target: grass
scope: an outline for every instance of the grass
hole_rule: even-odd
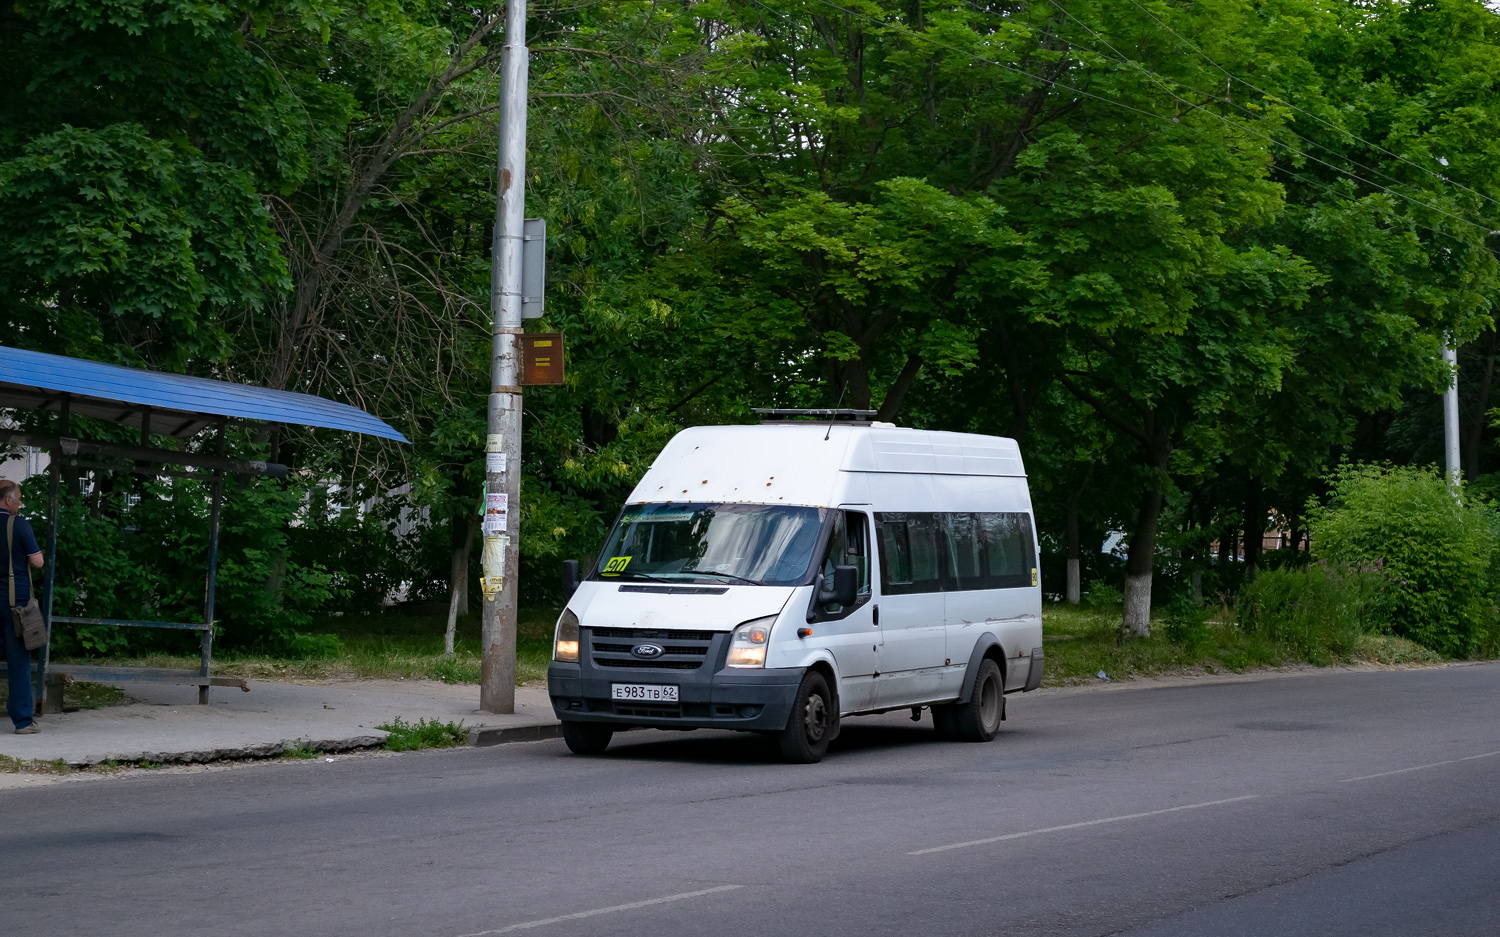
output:
[[[338,639],[338,650],[326,656],[303,659],[228,651],[214,655],[214,674],[253,679],[425,679],[457,684],[477,684],[480,676],[480,624],[478,614],[459,617],[453,656],[443,654],[445,615],[411,615],[391,610],[361,615],[330,616],[316,619],[307,631],[312,634],[332,635]],[[558,609],[522,609],[518,617],[517,686],[543,682],[551,655],[551,640]],[[71,663],[197,669],[197,656],[153,654],[129,658],[58,659],[57,663]]]
[[[1352,653],[1344,657],[1326,654],[1300,655],[1287,646],[1256,634],[1247,634],[1234,623],[1232,614],[1226,609],[1215,615],[1205,633],[1191,644],[1169,641],[1164,619],[1153,618],[1151,637],[1117,641],[1122,611],[1118,605],[1090,608],[1048,603],[1044,608],[1043,634],[1046,662],[1044,685],[1054,686],[1096,682],[1101,670],[1112,680],[1200,670],[1207,673],[1232,672],[1304,662],[1317,664],[1369,662],[1389,665],[1439,662],[1444,658],[1401,637],[1374,635],[1362,635]]]
[[[293,742],[284,742],[281,757],[302,760],[310,760],[322,756],[321,750],[313,748],[303,739],[298,739]]]
[[[409,751],[423,748],[450,747],[464,744],[468,733],[463,723],[440,722],[423,718],[414,723],[408,723],[399,716],[389,722],[375,727],[389,733],[385,746],[390,751]]]
[[[64,685],[64,712],[72,709],[91,710],[122,704],[128,700],[125,691],[117,687],[91,682],[72,682]]]
[[[1242,632],[1226,609],[1198,640],[1184,644],[1167,639],[1164,619],[1154,619],[1151,637],[1116,644],[1121,613],[1118,603],[1091,609],[1050,602],[1044,609],[1044,644],[1047,653],[1046,686],[1094,681],[1101,670],[1114,679],[1198,670],[1239,672],[1251,668],[1310,662],[1321,666],[1341,661],[1363,661],[1391,665],[1440,662],[1442,657],[1407,640],[1391,636],[1363,635],[1347,656],[1316,653],[1311,658],[1265,636]],[[443,654],[444,615],[411,615],[392,610],[364,615],[331,616],[317,619],[307,631],[337,637],[339,650],[328,657],[301,660],[257,654],[227,653],[215,656],[215,673],[252,679],[424,679],[471,686],[479,681],[480,626],[477,614],[459,618],[454,655]],[[523,609],[518,620],[517,685],[537,684],[545,679],[556,609]],[[76,662],[196,669],[197,657],[151,655],[121,660],[80,660]],[[68,691],[87,694],[93,705],[79,701],[84,708],[113,704],[108,694],[122,694],[115,689],[77,682]]]

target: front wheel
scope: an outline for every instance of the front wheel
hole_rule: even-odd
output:
[[[824,677],[816,671],[809,671],[803,678],[795,696],[788,724],[779,734],[778,739],[782,755],[788,762],[807,764],[819,762],[826,753],[833,734],[835,718],[832,694]]]
[[[562,733],[565,743],[572,752],[578,754],[598,754],[603,752],[611,741],[614,731],[612,727],[595,723],[562,722]]]

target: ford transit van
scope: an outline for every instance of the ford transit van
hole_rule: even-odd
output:
[[[1017,444],[1011,439],[910,429],[866,422],[770,421],[761,424],[686,428],[669,442],[627,500],[596,561],[580,583],[573,563],[571,594],[556,628],[548,691],[571,751],[600,753],[617,730],[636,727],[735,729],[775,734],[787,760],[820,761],[846,717],[910,708],[915,719],[928,706],[940,736],[977,741],[994,739],[1004,715],[1005,695],[1039,687],[1043,669],[1038,551],[1028,487]],[[773,418],[802,411],[763,411]]]

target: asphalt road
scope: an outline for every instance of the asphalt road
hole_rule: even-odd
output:
[[[560,742],[240,768],[213,773],[115,778],[0,792],[0,934],[205,934],[476,935],[1012,935],[1500,935],[1500,665],[1014,697],[1000,738],[988,745],[936,742],[928,719],[851,720],[822,765],[782,766],[761,739],[720,733],[626,733],[600,758],[571,757]]]

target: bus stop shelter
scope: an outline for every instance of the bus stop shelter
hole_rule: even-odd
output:
[[[0,408],[48,411],[59,414],[57,436],[0,429],[0,444],[39,448],[49,452],[49,505],[44,588],[40,600],[50,639],[42,649],[34,683],[40,712],[46,711],[51,628],[56,624],[117,626],[198,631],[201,663],[197,671],[156,668],[73,666],[52,668],[64,678],[99,682],[146,681],[199,686],[199,703],[207,703],[210,685],[248,687],[239,679],[216,677],[211,674],[219,527],[225,474],[286,476],[286,465],[226,457],[224,432],[229,425],[291,424],[353,432],[403,442],[409,441],[389,424],[358,408],[320,397],[198,377],[150,371],[0,346]],[[65,461],[75,467],[155,476],[205,478],[211,488],[203,617],[199,622],[175,622],[53,616],[61,473]],[[139,445],[85,440],[69,436],[73,416],[86,416],[139,429]],[[213,453],[152,447],[151,436],[186,440],[208,429],[217,430]]]

